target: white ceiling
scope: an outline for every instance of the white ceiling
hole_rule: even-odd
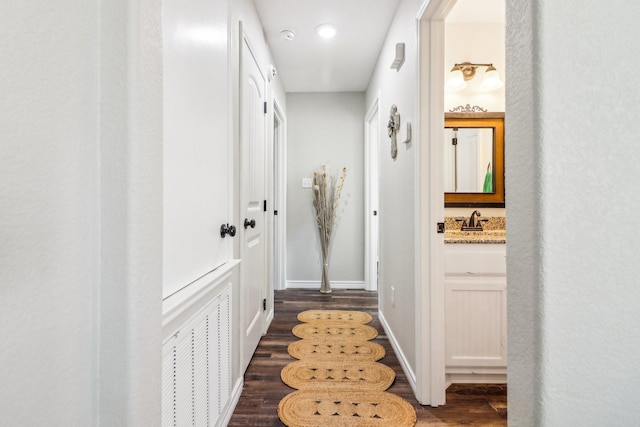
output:
[[[379,53],[400,0],[253,0],[262,23],[267,40],[273,55],[278,74],[287,92],[358,92],[365,91],[378,58]],[[504,22],[504,0],[458,0],[447,18],[447,22],[469,23],[474,22]],[[337,35],[331,40],[320,39],[315,33],[315,28],[322,23],[331,23],[337,25]],[[281,38],[280,32],[286,28],[295,32],[295,40],[288,41]]]
[[[381,47],[397,8],[399,0],[253,0],[259,15],[274,59],[277,70],[287,92],[334,92],[365,91],[378,58]],[[315,28],[322,23],[331,23],[337,25],[337,35],[331,40],[320,39],[315,33]],[[292,29],[296,35],[293,41],[282,40],[280,32],[285,29]]]
[[[505,23],[505,0],[457,0],[455,5],[446,17],[446,23]]]

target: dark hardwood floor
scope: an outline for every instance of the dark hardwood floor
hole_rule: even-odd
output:
[[[371,324],[378,330],[380,335],[374,340],[386,348],[386,356],[380,361],[394,369],[396,373],[396,380],[388,391],[403,397],[413,405],[417,414],[417,426],[453,426],[457,425],[480,426],[507,426],[507,401],[505,385],[451,385],[447,391],[447,404],[437,408],[422,406],[417,402],[388,340],[377,318],[377,293],[359,290],[335,290],[330,294],[322,294],[317,291],[305,290],[287,290],[275,292],[275,316],[267,334],[262,338],[245,375],[244,388],[240,399],[228,426],[283,426],[277,415],[277,407],[280,399],[294,390],[281,383],[280,372],[283,367],[294,360],[287,352],[288,345],[297,339],[290,331],[298,322],[296,317],[299,312],[312,309],[351,310],[365,311],[372,315],[374,320]]]

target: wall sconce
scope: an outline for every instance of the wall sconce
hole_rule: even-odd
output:
[[[491,64],[480,64],[465,62],[453,65],[446,84],[446,88],[450,91],[459,91],[467,86],[466,82],[474,78],[477,67],[487,67],[484,74],[482,85],[480,86],[480,90],[485,91],[491,91],[499,88],[503,86],[503,83],[495,67]]]

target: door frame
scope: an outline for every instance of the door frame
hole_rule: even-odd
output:
[[[365,143],[364,149],[365,183],[365,240],[364,277],[365,289],[371,291],[378,291],[379,232],[377,217],[373,212],[379,210],[378,201],[378,154],[380,127],[380,90],[377,91],[376,97],[367,112],[364,119]],[[378,129],[375,136],[371,134],[371,125],[375,118]]]
[[[418,203],[416,207],[416,218],[419,237],[416,241],[416,360],[423,362],[416,364],[416,397],[421,404],[436,406],[445,404],[446,396],[445,365],[445,304],[444,281],[444,235],[436,232],[436,223],[444,220],[443,146],[431,141],[442,141],[444,137],[444,87],[445,83],[444,42],[445,18],[457,0],[425,0],[417,16],[418,49],[419,125],[419,141],[416,158]]]
[[[282,290],[286,289],[286,209],[287,201],[286,188],[287,176],[286,151],[287,131],[286,116],[278,99],[274,96],[272,100],[272,105],[273,117],[271,121],[272,125],[275,126],[275,121],[278,121],[280,130],[276,136],[274,128],[271,133],[273,140],[273,157],[274,167],[270,169],[274,175],[271,180],[274,184],[274,189],[273,194],[269,196],[272,201],[270,213],[272,216],[271,224],[274,224],[277,219],[279,226],[277,230],[277,235],[273,234],[276,243],[271,245],[270,248],[273,252],[271,265],[273,269],[272,279],[271,298],[273,298],[273,290]],[[276,217],[275,213],[276,209],[278,213]]]

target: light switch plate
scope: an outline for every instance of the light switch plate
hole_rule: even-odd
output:
[[[312,179],[310,178],[302,178],[302,188],[311,188],[312,186]]]

